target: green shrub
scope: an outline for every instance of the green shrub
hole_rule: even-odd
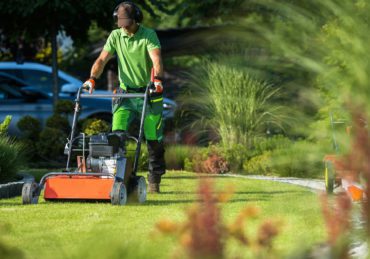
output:
[[[185,160],[191,158],[194,148],[190,146],[180,145],[172,145],[167,147],[166,148],[165,154],[166,168],[169,169],[180,170],[184,170],[185,168]]]
[[[23,145],[17,142],[13,139],[4,135],[0,135],[0,182],[4,182],[12,179],[21,167],[25,164],[24,147]]]
[[[274,174],[286,177],[318,177],[322,176],[323,170],[323,165],[322,161],[327,149],[317,143],[302,140],[294,142],[284,137],[278,137],[270,143],[264,146],[265,151],[250,158],[244,161],[243,168],[244,173],[251,174]]]
[[[82,126],[82,130],[85,134],[90,135],[98,134],[104,132],[109,132],[110,130],[110,125],[105,121],[100,119],[92,118],[94,119],[89,119],[83,122]]]
[[[37,145],[38,142],[32,141],[34,140],[24,138],[20,138],[19,141],[25,148],[25,151],[24,151],[26,155],[30,161],[39,159],[40,158],[38,154]]]
[[[39,120],[33,117],[29,116],[25,116],[18,121],[17,126],[22,133],[21,141],[26,148],[27,156],[33,160],[46,159],[47,161],[54,160],[54,161],[61,160],[63,156],[64,147],[68,136],[70,132],[70,127],[68,119],[64,116],[55,113],[46,120],[46,127],[41,131],[41,124]]]
[[[271,168],[269,166],[271,163],[271,151],[267,151],[265,152],[264,152],[260,155],[255,156],[248,160],[245,160],[243,166],[243,170],[248,174],[267,174],[271,172]]]
[[[46,127],[52,128],[59,129],[63,132],[67,134],[70,132],[70,127],[69,122],[67,118],[58,114],[53,114],[53,115],[49,117],[46,121]]]
[[[189,158],[185,158],[184,161],[184,170],[187,171],[192,172],[193,170],[193,164],[192,159],[188,157]]]
[[[260,155],[254,157],[244,163],[243,168],[247,173],[260,174],[270,174],[270,173],[286,177],[318,177],[322,176],[322,161],[324,154],[319,149],[317,144],[311,143],[307,141],[298,141],[291,144],[290,147],[278,148],[271,151],[267,151]]]
[[[271,159],[268,165],[272,172],[277,174],[281,176],[302,177],[317,177],[322,175],[323,171],[323,165],[322,161],[324,156],[325,155],[321,152],[318,144],[305,141],[298,141],[293,143],[290,148],[286,148],[276,149],[271,153]]]
[[[6,116],[4,120],[0,125],[0,135],[8,134],[7,133],[7,131],[12,118],[12,116],[8,116],[10,115]]]
[[[219,153],[225,158],[229,165],[229,167],[232,172],[237,173],[241,170],[243,169],[243,165],[244,161],[248,159],[253,155],[253,151],[249,149],[246,145],[238,144],[233,144],[235,145],[230,145],[227,147],[219,147],[217,148]]]
[[[208,158],[208,154],[209,150],[207,147],[194,147],[192,154],[191,152],[191,157],[187,158],[184,159],[184,168],[186,171],[190,171],[197,172],[197,173],[204,172],[204,167],[203,165],[204,161]]]
[[[33,141],[37,141],[41,130],[41,125],[39,120],[31,116],[27,116],[29,115],[23,117],[18,121],[17,126],[22,133],[24,139],[29,139]]]
[[[39,155],[45,159],[52,160],[58,160],[62,158],[63,156],[65,143],[67,142],[67,134],[60,129],[47,127],[40,133],[40,137],[39,140],[36,145],[37,151]]]
[[[27,115],[23,117],[18,121],[17,126],[22,133],[22,135],[20,138],[21,143],[24,145],[27,156],[30,160],[35,160],[39,159],[39,158],[36,145],[39,139],[39,135],[41,131],[41,125],[38,119],[35,118]]]
[[[62,114],[66,115],[71,114],[74,112],[74,103],[70,100],[58,100],[54,108],[54,114]]]
[[[291,146],[292,141],[288,138],[284,136],[280,135],[275,135],[271,137],[259,137],[254,139],[253,142],[253,146],[254,148],[253,153],[256,155],[260,155],[264,153],[265,151],[269,151],[277,149],[288,148]]]

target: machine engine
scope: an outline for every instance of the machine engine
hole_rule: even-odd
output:
[[[86,166],[88,171],[99,173],[113,174],[123,179],[125,174],[126,168],[126,145],[127,135],[124,133],[102,133],[100,134],[91,136],[89,143],[89,154],[86,160]]]

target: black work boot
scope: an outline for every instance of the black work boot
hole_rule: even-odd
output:
[[[149,193],[160,193],[160,184],[158,183],[149,183]]]
[[[149,193],[158,193],[160,192],[160,188],[161,176],[166,173],[165,172],[165,165],[164,154],[165,150],[164,149],[163,142],[154,140],[148,140],[147,142],[148,146],[149,164],[149,172],[148,176],[149,188]]]
[[[153,174],[149,172],[148,177],[149,186],[148,191],[150,193],[160,193],[160,188],[161,176],[159,175]]]

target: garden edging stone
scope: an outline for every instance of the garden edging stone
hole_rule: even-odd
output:
[[[23,185],[26,181],[30,181],[30,180],[34,179],[33,176],[24,174],[23,176],[22,174],[23,179],[19,181],[11,182],[3,184],[0,184],[0,199],[16,197],[16,196],[20,196],[22,195],[22,191]]]
[[[10,198],[18,196],[20,196],[22,192],[22,188],[24,183],[24,181],[19,181],[17,182],[12,182],[4,184],[0,184],[0,199],[6,198]]]

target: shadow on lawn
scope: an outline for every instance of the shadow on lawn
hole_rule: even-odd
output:
[[[294,193],[299,194],[305,194],[309,191],[302,190],[304,191],[292,191],[288,190],[290,191],[238,191],[234,192],[234,194],[238,194],[253,195],[257,194],[266,195],[273,195],[290,194]]]
[[[3,207],[8,206],[13,206],[11,207],[18,206],[25,206],[21,203],[23,202],[13,202],[1,201],[0,199],[0,206],[5,206]]]
[[[237,195],[239,194],[250,195],[260,194],[265,195],[271,195],[286,194],[290,194],[294,193],[299,194],[305,194],[308,192],[306,191],[292,191],[288,190],[290,191],[238,191],[232,192]],[[162,191],[161,194],[181,195],[184,194],[196,195],[196,191]],[[217,194],[223,192],[215,191],[211,193],[213,193]]]
[[[183,176],[181,175],[177,176],[173,175],[169,176],[165,175],[164,174],[163,179],[191,179],[195,180],[202,179],[208,179],[221,178],[228,179],[224,176],[220,175],[213,174],[215,175],[209,175],[211,174],[205,175],[200,175],[196,174],[193,176]]]
[[[185,199],[181,200],[148,200],[143,204],[139,206],[165,206],[173,204],[173,205],[178,204],[188,204],[197,202],[201,201],[198,199]],[[266,201],[269,199],[262,197],[258,198],[250,199],[236,198],[238,199],[231,199],[225,203],[249,202],[255,202]],[[217,202],[220,203],[224,203],[222,202]]]

